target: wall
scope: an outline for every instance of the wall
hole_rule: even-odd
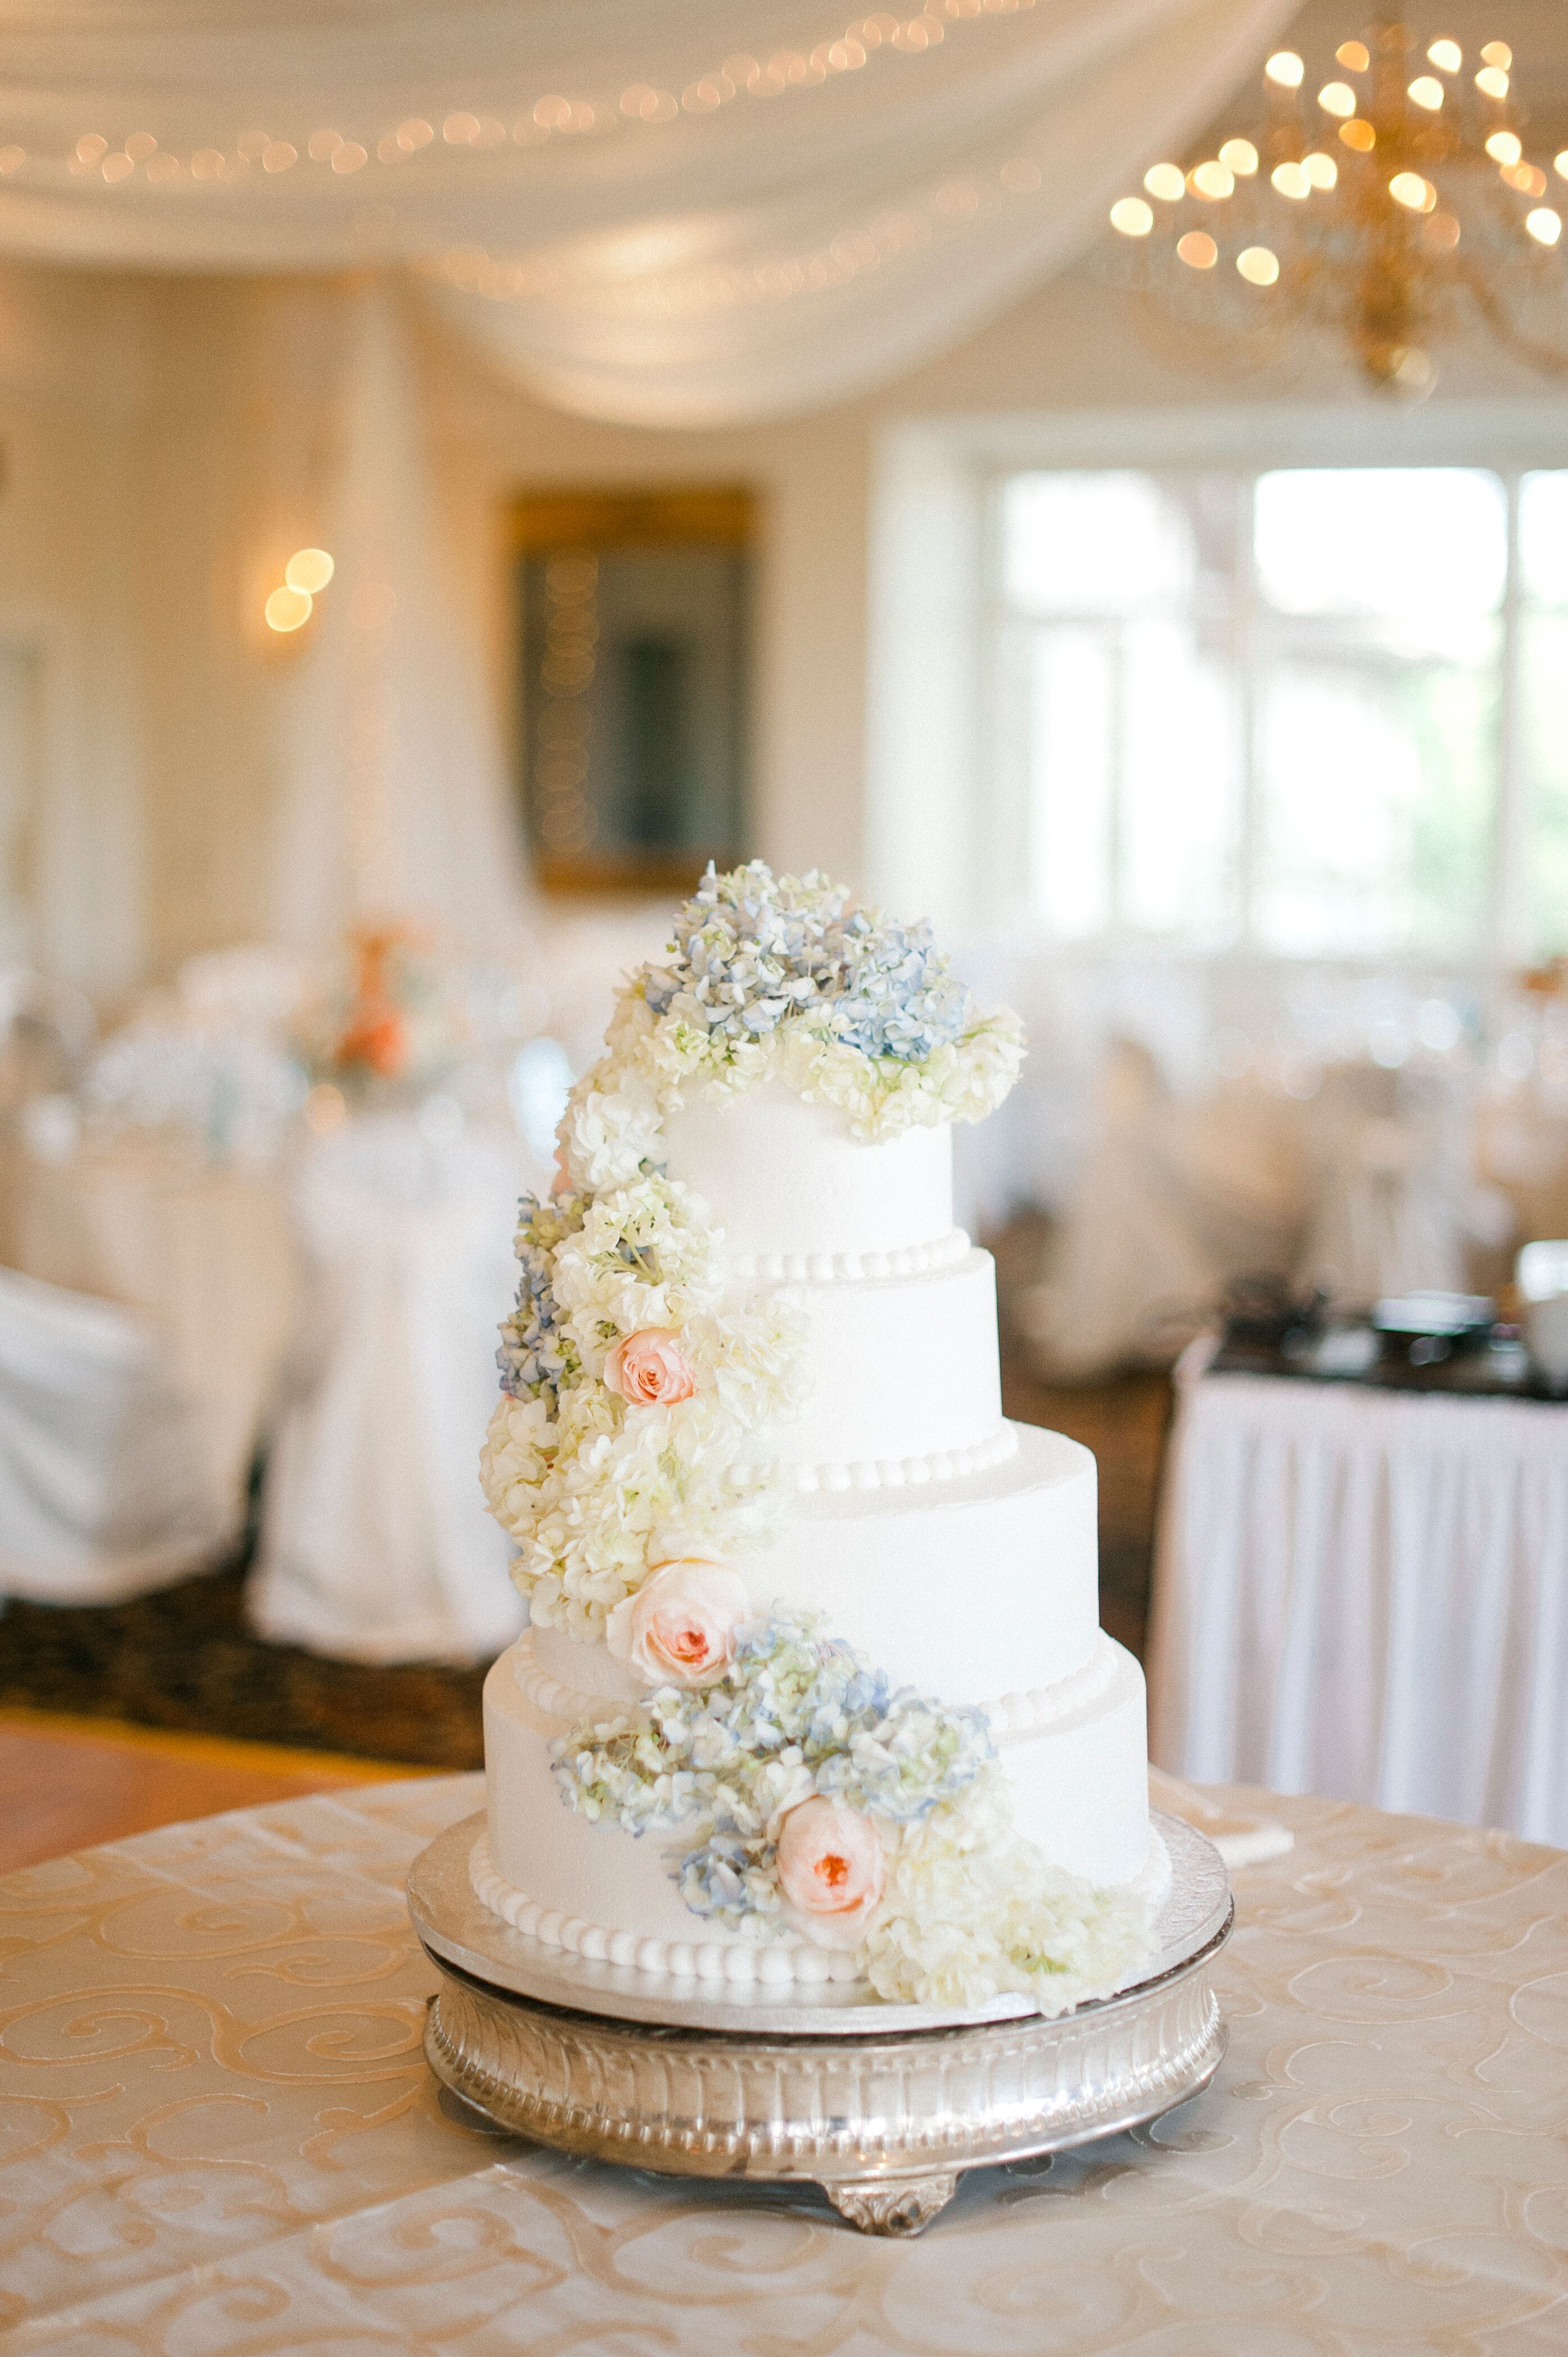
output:
[[[264,925],[274,789],[275,694],[286,653],[250,634],[270,567],[317,529],[334,435],[338,304],[330,283],[104,279],[89,274],[8,271],[0,281],[0,426],[13,466],[0,505],[0,600],[48,617],[70,683],[60,728],[76,745],[58,757],[50,956],[101,993],[203,947],[252,936]],[[758,640],[756,847],[779,866],[820,865],[873,885],[897,873],[886,840],[868,845],[865,783],[868,522],[877,452],[897,422],[971,412],[1201,404],[1219,399],[1359,400],[1325,350],[1240,383],[1221,355],[1176,348],[1088,266],[1066,274],[965,346],[871,399],[789,424],[695,436],[617,428],[564,417],[529,400],[432,324],[421,336],[431,423],[464,606],[485,642],[501,709],[510,703],[509,583],[500,527],[509,495],[524,485],[741,480],[765,501]],[[1520,369],[1473,350],[1450,363],[1437,398],[1541,391]],[[908,813],[910,828],[940,820],[937,805]]]

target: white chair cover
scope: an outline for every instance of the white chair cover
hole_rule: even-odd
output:
[[[1568,1846],[1568,1407],[1521,1402],[1412,1396],[1288,1379],[1204,1374],[1207,1342],[1186,1355],[1158,1531],[1150,1680],[1153,1755],[1167,1771],[1202,1781],[1237,1781],[1509,1829],[1530,1839]]]
[[[366,1118],[316,1144],[296,1176],[292,1206],[309,1271],[307,1316],[268,1464],[259,1564],[249,1600],[252,1621],[263,1636],[361,1661],[483,1658],[502,1649],[522,1626],[523,1609],[508,1575],[510,1548],[481,1501],[477,1453],[497,1394],[497,1328],[516,1290],[511,1245],[517,1194],[537,1178],[517,1140],[431,1145],[411,1118]]]
[[[1049,1372],[1066,1377],[1096,1373],[1127,1357],[1162,1355],[1162,1318],[1186,1315],[1188,1333],[1231,1277],[1291,1266],[1306,1210],[1295,1106],[1254,1086],[1237,1085],[1191,1105],[1174,1097],[1146,1047],[1122,1039],[1108,1051],[1096,1084],[1088,1150],[1043,1282],[1022,1302],[1021,1320]]]
[[[1340,1298],[1361,1300],[1422,1289],[1465,1290],[1469,1152],[1466,1115],[1458,1087],[1444,1076],[1411,1074],[1358,1062],[1329,1071],[1308,1110],[1307,1131],[1317,1174],[1313,1223],[1301,1254],[1300,1275]]]
[[[16,1259],[23,1270],[49,1286],[125,1307],[162,1338],[173,1382],[190,1405],[190,1435],[208,1491],[221,1502],[229,1529],[236,1536],[243,1520],[253,1458],[266,1423],[296,1308],[296,1256],[278,1182],[270,1175],[211,1166],[154,1140],[130,1133],[101,1142],[62,1140],[64,1157],[50,1161],[33,1150],[24,1154],[16,1191]]]
[[[153,1324],[113,1305],[76,1295],[9,1270],[0,1269],[0,1592],[53,1603],[110,1603],[167,1583],[218,1559],[236,1535],[232,1503],[212,1480],[198,1407],[172,1381],[163,1343]]]

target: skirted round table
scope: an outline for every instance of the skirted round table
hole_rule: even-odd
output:
[[[845,2230],[817,2190],[680,2180],[566,2158],[490,2131],[436,2086],[420,2047],[434,1973],[410,1930],[402,1888],[409,1862],[441,1829],[481,1805],[478,1778],[371,1787],[190,1824],[33,1868],[0,1884],[0,2322],[7,2352],[270,2353],[625,2352],[625,2357],[1022,2357],[1143,2351],[1160,2357],[1294,2357],[1369,2350],[1560,2351],[1568,2328],[1568,1856],[1505,1836],[1310,1799],[1267,1801],[1297,1837],[1292,1853],[1235,1872],[1237,1931],[1214,1968],[1230,2044],[1211,2087],[1156,2124],[1049,2159],[974,2173],[920,2242],[870,2242]]]

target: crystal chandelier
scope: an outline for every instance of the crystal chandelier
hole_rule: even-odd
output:
[[[1550,198],[1568,199],[1568,148],[1555,156],[1556,191],[1544,165],[1526,158],[1511,97],[1512,52],[1491,41],[1469,60],[1454,39],[1434,39],[1423,57],[1404,23],[1386,22],[1337,48],[1335,72],[1314,90],[1303,57],[1283,48],[1265,62],[1262,117],[1187,168],[1162,160],[1144,173],[1143,194],[1122,197],[1110,210],[1127,276],[1167,312],[1202,329],[1271,350],[1304,330],[1331,330],[1348,345],[1365,377],[1378,388],[1420,397],[1436,380],[1433,347],[1458,336],[1477,317],[1502,344],[1541,368],[1568,375],[1568,274],[1561,247],[1563,215]]]

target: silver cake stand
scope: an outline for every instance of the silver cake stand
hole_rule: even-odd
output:
[[[1178,1819],[1154,1818],[1171,1863],[1171,1884],[1155,1931],[1159,1948],[1138,1983],[1050,2021],[1014,1996],[972,2011],[890,2005],[828,1983],[821,1991],[709,1985],[586,1961],[516,1932],[480,1902],[470,1885],[469,1857],[485,1823],[478,1814],[450,1828],[416,1858],[407,1881],[410,1917],[442,1980],[429,2009],[424,2046],[435,2072],[454,2093],[515,2134],[569,2152],[673,2174],[819,2183],[842,2215],[866,2233],[918,2233],[952,2196],[960,2171],[1055,2151],[1147,2122],[1202,2090],[1226,2048],[1209,1972],[1234,1919],[1226,1870],[1213,1846]]]

